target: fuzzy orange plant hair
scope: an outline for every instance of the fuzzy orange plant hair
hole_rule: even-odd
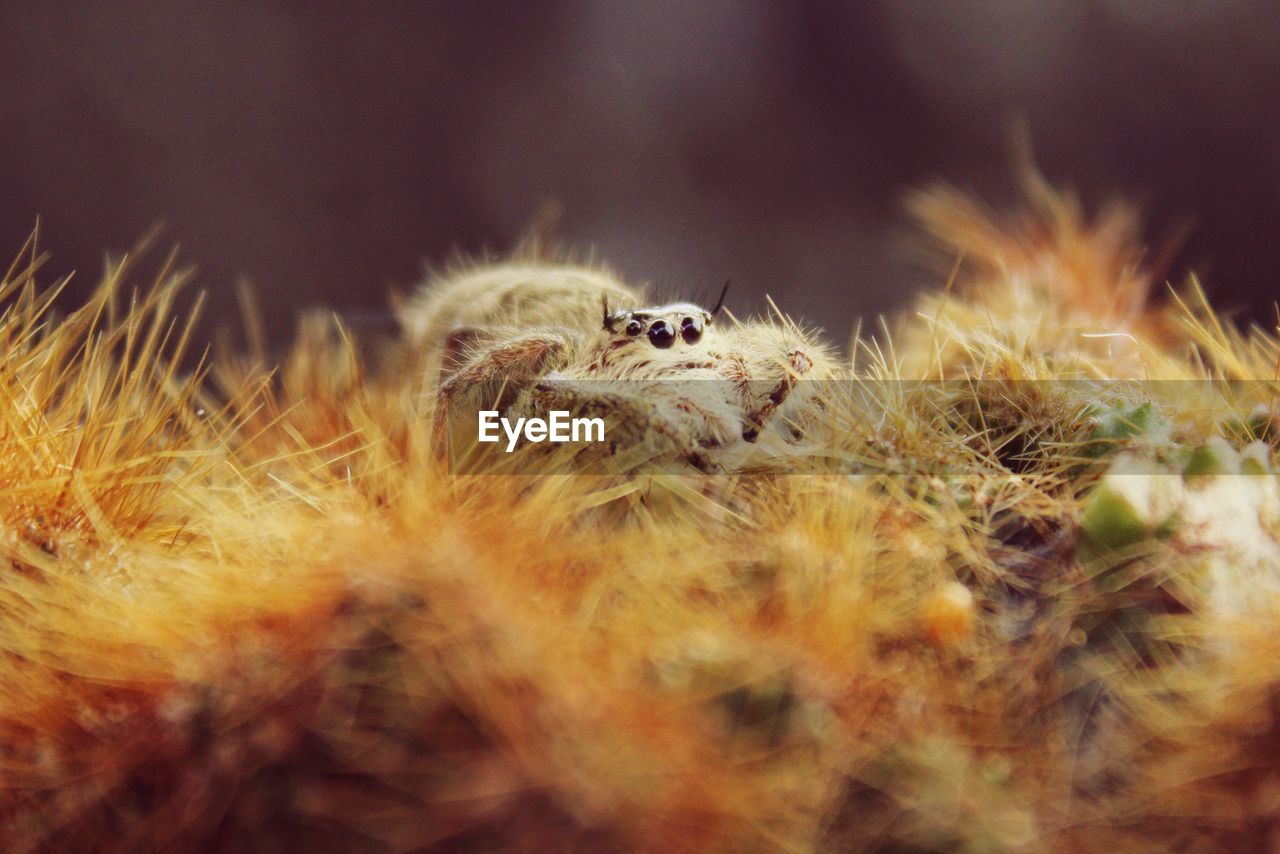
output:
[[[891,338],[857,341],[845,383],[831,389],[808,439],[769,466],[709,478],[689,472],[602,476],[574,474],[567,457],[516,450],[507,475],[450,474],[429,447],[434,381],[403,343],[361,340],[333,317],[309,316],[278,367],[260,350],[189,367],[190,326],[174,321],[182,275],[166,262],[152,286],[132,296],[137,259],[112,264],[85,307],[55,317],[57,286],[41,289],[34,242],[0,282],[0,544],[0,837],[6,850],[950,850],[1047,850],[1244,847],[1274,840],[1278,661],[1270,628],[1280,608],[1271,553],[1280,525],[1268,403],[1274,390],[1275,335],[1233,329],[1196,301],[1149,305],[1127,218],[1088,219],[1060,196],[1038,199],[1039,218],[1011,230],[947,193],[925,205],[931,221],[969,247],[971,286],[927,296]],[[1054,379],[1142,376],[1141,369],[1182,381],[1147,388],[1148,400]],[[1231,380],[1210,403],[1191,406],[1188,380]],[[1134,344],[1123,352],[1092,336],[1120,331]],[[1154,519],[1158,498],[1181,515]],[[1045,298],[1066,315],[1047,320]]]
[[[914,194],[908,202],[911,210],[928,232],[956,253],[961,253],[979,276],[999,276],[1024,291],[1029,299],[1046,300],[1069,313],[1121,326],[1134,320],[1146,309],[1154,276],[1142,240],[1140,219],[1135,208],[1121,201],[1112,201],[1091,217],[1087,215],[1079,198],[1051,188],[1040,175],[1028,170],[1022,179],[1028,207],[1013,215],[1001,216],[976,199],[952,188],[941,187]]]

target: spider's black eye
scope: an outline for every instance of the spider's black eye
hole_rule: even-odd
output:
[[[681,335],[686,343],[693,344],[699,340],[703,332],[702,325],[698,320],[692,317],[684,317],[681,322]]]
[[[638,320],[633,319],[628,322],[625,328],[626,335],[633,337],[639,335],[644,329],[643,324]]]
[[[656,347],[662,349],[670,348],[674,342],[675,338],[675,331],[670,323],[664,320],[656,320],[650,326],[648,332],[648,336],[651,343]]]

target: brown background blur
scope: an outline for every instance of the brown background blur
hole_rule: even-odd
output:
[[[1198,269],[1220,302],[1268,319],[1280,267],[1280,18],[1267,0],[1198,2],[1094,0],[850,3],[639,0],[633,2],[213,3],[211,2],[0,4],[0,256],[14,253],[40,214],[54,273],[80,269],[71,298],[81,297],[99,270],[103,251],[121,251],[160,219],[211,295],[214,322],[235,319],[234,282],[246,276],[260,291],[272,333],[286,336],[298,307],[322,304],[356,314],[381,311],[389,286],[410,287],[426,262],[441,264],[453,252],[507,249],[544,201],[556,200],[564,209],[561,237],[674,294],[706,298],[731,274],[736,312],[760,308],[765,292],[843,340],[855,317],[893,309],[937,274],[911,261],[902,193],[937,178],[978,190],[997,202],[1011,197],[1010,126],[1025,119],[1043,169],[1096,202],[1121,192],[1146,204],[1153,239],[1192,215],[1194,228],[1171,275]]]

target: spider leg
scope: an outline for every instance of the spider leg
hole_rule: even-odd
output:
[[[750,442],[756,441],[760,432],[781,412],[787,418],[796,417],[813,398],[812,381],[830,378],[834,371],[831,358],[823,346],[791,324],[749,323],[733,330],[720,373],[737,388],[743,411],[743,439]]]
[[[437,391],[433,419],[432,443],[438,454],[447,452],[450,421],[457,411],[477,409],[492,404],[499,410],[504,409],[503,402],[513,400],[518,391],[543,373],[548,363],[562,355],[568,346],[567,336],[559,332],[540,332],[507,339],[477,351],[461,362],[460,366],[442,378]],[[469,406],[460,408],[455,404],[459,397],[466,397]]]
[[[792,392],[813,367],[813,361],[802,350],[795,350],[784,355],[784,361],[780,366],[782,374],[769,390],[762,401],[758,400],[756,406],[747,410],[745,418],[747,426],[744,430],[753,428],[758,432],[788,400]]]

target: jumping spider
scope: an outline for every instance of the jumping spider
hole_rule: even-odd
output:
[[[567,265],[512,263],[482,268],[429,287],[403,315],[405,326],[424,348],[427,370],[438,371],[432,441],[445,454],[455,427],[474,424],[479,409],[494,409],[512,417],[562,410],[606,419],[610,451],[641,444],[654,450],[650,458],[676,458],[708,472],[733,469],[764,436],[783,443],[797,438],[815,400],[815,381],[832,377],[836,368],[826,345],[786,318],[725,323],[719,319],[728,285],[711,311],[684,301],[646,308],[636,292],[603,271]]]

